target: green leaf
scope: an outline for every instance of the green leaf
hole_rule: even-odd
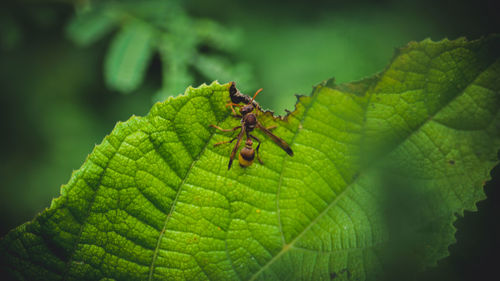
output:
[[[214,143],[229,139],[229,135],[209,128],[210,123],[230,128],[240,124],[225,106],[229,99],[228,84],[188,88],[186,94],[155,105],[146,117],[134,117],[117,125],[74,174],[48,209],[29,222],[11,231],[0,243],[2,251],[1,264],[16,278],[26,280],[296,280],[386,280],[390,278],[408,279],[412,273],[448,255],[447,248],[454,240],[453,220],[465,210],[475,210],[475,203],[485,197],[482,186],[489,178],[489,172],[498,162],[497,153],[500,147],[500,36],[491,36],[476,41],[454,40],[413,42],[401,49],[383,72],[365,80],[336,86],[331,79],[315,87],[311,96],[299,98],[296,109],[285,118],[275,118],[269,113],[259,113],[259,119],[265,126],[278,125],[273,132],[291,144],[295,156],[289,156],[258,130],[254,133],[262,140],[260,153],[264,163],[242,168],[235,164],[231,170],[226,169],[231,145],[213,147]]]
[[[126,93],[133,91],[140,85],[142,81],[153,52],[153,48],[152,44],[154,33],[152,29],[146,24],[136,21],[131,21],[125,25],[119,33],[115,36],[106,56],[105,65],[105,78],[106,82],[110,88]]]
[[[201,55],[197,55],[195,63],[192,65],[205,77],[212,80],[220,80],[225,81],[236,80],[240,85],[244,85],[246,89],[247,88],[253,89],[258,86],[254,84],[255,79],[254,79],[250,65],[243,63],[234,63],[225,58],[226,57],[211,55],[213,56]]]
[[[193,82],[193,78],[189,70],[189,66],[188,64],[196,54],[196,38],[189,31],[189,25],[181,18],[177,24],[173,25],[174,28],[169,35],[163,35],[159,40],[159,51],[162,63],[163,88],[157,92],[153,98],[154,102],[166,99],[168,97],[180,93],[185,87]]]
[[[117,19],[112,13],[105,9],[91,9],[91,10],[83,12],[72,18],[66,28],[66,33],[69,38],[77,44],[81,46],[88,46],[94,43],[110,32],[114,28],[117,23]]]
[[[193,27],[198,35],[201,42],[215,49],[225,51],[237,51],[241,44],[240,45],[242,34],[239,30],[235,29],[227,28],[223,26],[212,20],[204,19],[199,19],[193,23]]]

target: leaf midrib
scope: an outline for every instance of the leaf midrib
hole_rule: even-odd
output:
[[[167,215],[163,228],[159,235],[153,256],[152,262],[151,262],[149,274],[148,281],[152,280],[155,268],[155,264],[162,239],[167,228],[167,225],[175,209],[177,201],[185,182],[194,166],[198,161],[207,148],[211,140],[215,134],[214,130],[210,135],[201,151],[197,154],[190,166],[183,179],[179,185],[177,190],[176,195],[169,212]],[[227,120],[227,116],[219,122],[223,122]],[[203,268],[199,268],[203,271]]]
[[[334,206],[335,206],[338,201],[357,181],[360,178],[361,170],[339,195],[314,219],[288,244],[285,244],[281,251],[270,260],[253,275],[247,280],[251,281],[255,280],[260,274],[284,254],[289,251],[298,240],[321,218]],[[411,132],[403,138],[391,149],[386,151],[384,155],[380,155],[380,158],[383,158],[390,154],[399,147],[429,122],[433,121],[434,117],[455,100],[464,94],[465,90],[482,74],[492,66],[497,61],[495,60],[486,66],[468,83],[452,98],[446,102],[443,106],[430,115],[418,126]],[[365,109],[365,116],[371,99],[374,94],[371,90],[375,88],[380,81],[380,79],[365,92],[371,93]],[[306,114],[316,101],[316,99],[310,101],[310,105],[304,112],[304,116],[301,121],[302,122],[306,118]],[[363,132],[363,138],[366,138],[365,132]],[[364,122],[363,127],[366,123],[366,118],[364,118]],[[298,127],[296,135],[299,133]],[[327,86],[319,86],[323,88]],[[318,95],[319,91],[315,94]],[[379,76],[383,78],[383,75]],[[350,94],[349,92],[344,94]]]

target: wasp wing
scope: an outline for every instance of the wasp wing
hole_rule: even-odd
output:
[[[267,135],[279,146],[291,156],[295,155],[293,153],[293,152],[288,144],[282,139],[275,135],[261,124],[260,122],[257,122],[257,127]]]
[[[239,134],[238,135],[236,143],[232,151],[230,156],[230,160],[228,166],[228,170],[230,169],[234,158],[238,150],[240,142],[245,132],[245,124],[243,123]]]

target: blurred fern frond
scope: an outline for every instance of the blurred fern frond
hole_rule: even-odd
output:
[[[127,1],[107,1],[100,3],[86,2],[76,7],[76,14],[67,25],[66,32],[68,38],[81,47],[87,47],[108,36],[115,30],[104,59],[104,76],[106,84],[110,89],[126,94],[136,91],[143,82],[145,74],[155,54],[159,55],[162,67],[162,86],[153,97],[154,101],[163,100],[168,96],[182,92],[187,85],[215,80],[228,81],[236,80],[250,88],[254,87],[252,69],[248,64],[233,61],[232,55],[238,48],[241,41],[239,30],[228,28],[210,19],[192,17],[188,14],[180,1],[147,0],[139,2]]]

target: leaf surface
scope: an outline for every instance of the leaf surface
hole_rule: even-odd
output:
[[[336,86],[331,79],[315,87],[311,96],[299,98],[295,110],[285,118],[275,118],[269,113],[259,113],[259,121],[266,126],[278,125],[273,132],[291,144],[295,156],[290,157],[263,134],[254,132],[262,142],[260,153],[264,162],[244,169],[235,164],[228,172],[227,166],[231,145],[213,147],[214,143],[229,139],[229,134],[216,132],[208,125],[215,124],[230,129],[240,123],[224,105],[229,99],[228,84],[214,83],[186,90],[186,94],[155,105],[146,117],[134,117],[117,125],[74,174],[50,207],[31,221],[11,231],[0,243],[3,254],[0,262],[13,276],[26,280],[279,280],[383,280],[407,275],[448,255],[447,248],[454,240],[453,220],[465,210],[475,210],[475,203],[485,197],[482,187],[489,178],[489,172],[498,162],[497,153],[500,146],[500,37],[492,36],[475,41],[453,40],[414,42],[399,50],[389,65],[382,73],[358,82]]]

